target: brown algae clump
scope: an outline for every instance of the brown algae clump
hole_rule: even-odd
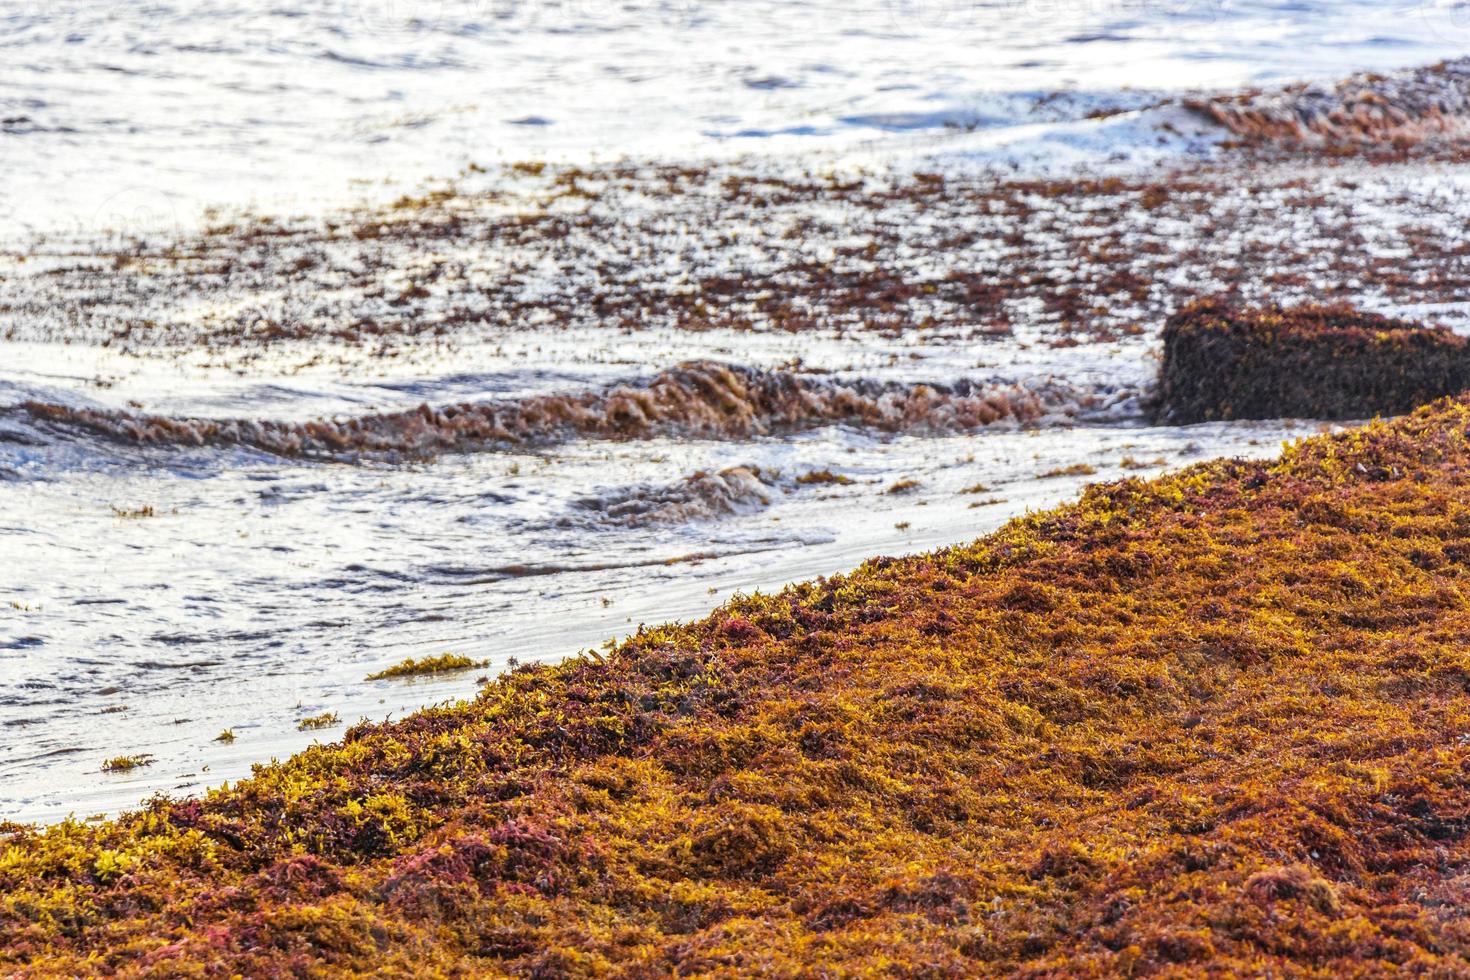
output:
[[[1055,468],[1039,474],[1038,479],[1062,478],[1060,477],[1093,475],[1097,472],[1094,466],[1083,463],[1079,463],[1061,467]]]
[[[808,471],[796,477],[796,483],[802,486],[825,485],[850,485],[855,482],[852,478],[842,474],[835,473],[829,469]]]
[[[369,675],[364,679],[371,681],[395,678],[413,677],[482,668],[489,664],[489,660],[477,660],[461,655],[446,653],[436,657],[427,657],[420,659],[408,658],[397,664],[378,672]]]
[[[1160,375],[1159,412],[1165,420],[1181,424],[1219,420],[1296,417],[1339,420],[1401,414],[1444,395],[1458,393],[1470,385],[1470,352],[1465,339],[1442,327],[1425,326],[1361,312],[1345,306],[1282,308],[1237,308],[1213,298],[1188,305],[1169,319],[1164,330],[1164,357]]]
[[[1222,460],[1088,487],[1076,504],[1019,518],[978,542],[908,558],[875,558],[852,573],[734,600],[701,621],[649,627],[597,657],[520,667],[490,682],[472,699],[347,732],[198,799],[163,799],[99,825],[5,826],[0,841],[0,975],[105,975],[808,975],[1462,975],[1470,958],[1461,869],[1470,864],[1470,650],[1470,398],[1442,401],[1399,419],[1296,443],[1275,461]]]
[[[319,730],[332,727],[340,723],[340,716],[335,712],[328,711],[318,715],[302,719],[298,723],[297,727],[298,731],[304,731]]]
[[[118,756],[105,761],[101,767],[103,772],[116,773],[125,773],[141,767],[152,765],[153,757],[148,754],[138,754],[136,755]]]

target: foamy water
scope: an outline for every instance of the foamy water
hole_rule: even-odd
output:
[[[1164,216],[1156,203],[1109,226],[1066,201],[1023,189],[1000,210],[895,199],[872,211],[847,196],[730,209],[718,178],[660,202],[661,176],[620,190],[546,197],[554,183],[498,166],[510,160],[737,160],[730,171],[784,174],[849,165],[1080,168],[1190,164],[1225,134],[1179,111],[1142,111],[1181,92],[1418,64],[1463,52],[1470,33],[1455,4],[896,0],[858,4],[435,0],[22,4],[0,0],[0,556],[0,821],[112,812],[155,792],[197,793],[346,727],[467,693],[514,660],[558,659],[654,622],[699,616],[732,594],[848,570],[865,558],[969,541],[1013,516],[1071,498],[1090,480],[1142,476],[1219,455],[1265,456],[1317,425],[1290,421],[1160,429],[1147,419],[1160,303],[1226,282],[1235,257],[1285,239],[1323,256],[1350,216],[1362,215],[1357,256],[1408,256],[1395,228],[1433,225],[1450,242],[1470,216],[1453,172],[1359,177],[1332,209],[1305,202],[1288,179],[1265,195],[1239,194],[1219,236],[1220,193]],[[1136,268],[1091,256],[1111,295],[1108,329],[1089,334],[1060,321],[1086,245],[1106,231],[1117,248],[1145,243]],[[385,236],[380,212],[336,212],[342,202],[388,199],[467,171],[467,197]],[[366,682],[366,675],[405,659],[451,651],[486,661],[484,668],[430,680]],[[1464,304],[1426,306],[1370,289],[1376,308],[1465,320]],[[232,225],[241,206],[305,220],[193,236],[198,225]],[[1316,265],[1293,288],[1304,294],[1363,271]],[[152,763],[125,775],[101,772],[105,758],[142,752]],[[339,724],[303,733],[297,722],[330,710]],[[1205,243],[1191,266],[1173,253],[1175,242]],[[725,310],[684,302],[710,285]],[[863,256],[883,239],[887,266]]]

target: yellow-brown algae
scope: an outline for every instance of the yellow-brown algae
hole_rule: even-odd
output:
[[[1077,504],[1025,517],[972,544],[905,559],[876,558],[851,574],[733,601],[700,622],[647,628],[600,658],[521,668],[488,684],[477,698],[388,723],[364,725],[199,800],[162,800],[101,825],[7,826],[0,849],[0,969],[27,975],[382,973],[503,975],[895,973],[952,976],[1222,973],[1258,975],[1463,974],[1470,965],[1461,869],[1470,859],[1470,653],[1470,399],[1441,401],[1402,419],[1294,444],[1275,462],[1206,462],[1148,482],[1132,478],[1090,487]]]

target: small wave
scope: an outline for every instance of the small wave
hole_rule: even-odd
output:
[[[16,426],[12,424],[6,424],[7,420],[0,419],[0,442],[23,447],[38,447],[45,444],[45,440],[35,433]]]
[[[759,554],[795,545],[821,543],[832,540],[828,536],[812,535],[804,538],[798,534],[759,539],[739,544],[663,557],[603,562],[511,564],[481,567],[430,566],[424,570],[423,582],[431,584],[474,585],[493,584],[512,579],[523,579],[694,564],[746,555]]]
[[[1375,144],[1414,144],[1433,139],[1462,139],[1470,136],[1470,57],[1388,75],[1357,74],[1333,86],[1303,85],[1270,92],[1252,92],[1232,97],[1190,101],[1185,104],[1243,137],[1261,141],[1312,144],[1370,143]]]
[[[282,456],[350,460],[356,458],[426,458],[442,453],[543,445],[574,438],[629,439],[656,438],[746,438],[842,423],[885,433],[955,433],[1006,421],[1029,423],[1058,416],[1067,419],[1120,400],[1053,381],[1032,388],[1015,384],[935,384],[839,380],[697,360],[668,369],[643,382],[569,394],[532,396],[513,402],[469,403],[333,420],[294,422],[268,420],[176,418],[33,401],[22,402],[20,410],[39,422],[75,428],[134,444],[188,447],[249,447]]]
[[[572,504],[573,514],[563,517],[558,523],[563,526],[586,524],[631,527],[659,524],[676,524],[758,512],[772,503],[772,479],[757,467],[737,466],[714,473],[699,471],[674,484],[621,487],[577,499]]]

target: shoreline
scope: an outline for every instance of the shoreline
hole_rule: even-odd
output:
[[[1258,454],[1275,432],[1220,429],[1150,450],[1086,451],[1079,439],[1125,444],[1142,419],[1160,343],[1151,326],[1202,289],[1290,302],[1324,293],[1398,316],[1429,304],[1462,333],[1470,323],[1470,262],[1459,245],[1469,214],[1454,175],[1429,162],[1299,157],[1271,148],[1195,169],[1148,176],[1001,180],[923,174],[852,181],[822,174],[776,177],[717,167],[529,168],[512,193],[469,187],[315,219],[228,219],[202,235],[113,242],[86,260],[41,248],[2,283],[18,362],[0,389],[62,419],[93,420],[122,439],[0,410],[0,481],[35,490],[35,526],[84,523],[78,554],[109,541],[119,569],[167,544],[231,557],[197,582],[145,568],[113,589],[87,588],[89,561],[22,602],[7,659],[45,690],[12,689],[2,721],[27,737],[0,765],[26,812],[66,812],[42,783],[63,771],[106,812],[119,804],[92,764],[102,737],[160,761],[111,783],[190,792],[243,772],[254,734],[282,729],[264,754],[295,750],[293,705],[359,717],[356,676],[387,661],[454,651],[481,657],[560,655],[633,627],[657,606],[626,581],[684,560],[680,614],[703,612],[702,591],[766,587],[852,566],[869,555],[949,542],[933,526],[984,527],[1020,500],[1056,503],[1060,485],[1042,475],[1078,466],[1112,470],[1126,457],[1154,472],[1207,455]],[[691,507],[685,524],[612,520],[614,508],[678,498],[696,475],[749,467],[784,474],[770,506]],[[1007,447],[955,486],[1006,484],[989,512],[952,497],[949,464],[918,441],[888,440],[884,427],[926,433],[958,462],[997,440]],[[675,377],[692,354],[781,391],[806,392],[797,412]],[[627,441],[609,401],[643,402],[656,384],[675,394],[639,433],[735,437],[723,442]],[[1009,409],[976,396],[1018,393],[1020,413],[1061,427],[1026,446],[1013,419],[999,419],[963,446],[962,430]],[[793,478],[826,468],[861,482],[840,505],[863,508],[855,518]],[[575,642],[506,650],[535,631],[532,608],[578,623]],[[311,442],[354,464],[330,472],[267,452]],[[204,689],[253,682],[269,693],[240,713]],[[379,505],[432,523],[452,561],[402,518],[363,519]],[[769,417],[778,429],[837,421],[790,444],[760,436]],[[116,660],[166,664],[167,670],[97,669],[97,647]],[[887,496],[885,485],[917,477],[931,485],[912,498]],[[61,695],[85,706],[87,719],[55,725]],[[158,715],[169,701],[193,697],[212,707]],[[1305,244],[1333,234],[1358,246],[1331,252]],[[307,593],[327,612],[283,616]],[[522,444],[497,440],[537,413]],[[236,566],[269,585],[241,594]],[[383,463],[447,449],[432,465]],[[243,737],[226,748],[207,743],[237,724]],[[333,650],[325,679],[301,668]],[[697,392],[701,422],[684,418],[689,392]],[[142,718],[159,719],[164,735],[143,732]],[[35,545],[34,568],[56,567]],[[568,573],[517,576],[519,567]]]
[[[1032,132],[959,136],[929,157],[890,146],[889,167],[793,167],[790,160],[477,167],[393,201],[294,218],[211,213],[203,226],[34,237],[0,247],[0,316],[13,361],[0,370],[0,539],[21,583],[0,626],[0,728],[17,736],[0,747],[0,974],[415,973],[506,975],[909,973],[917,975],[1470,972],[1462,867],[1469,864],[1470,633],[1470,392],[1353,428],[1281,417],[1352,420],[1464,389],[1470,315],[1465,164],[1470,60],[1212,99],[1134,99]],[[1026,154],[1069,148],[1097,163],[1100,143],[1129,165],[1022,174]]]
[[[297,717],[333,709],[348,723],[421,709],[432,702],[474,694],[478,673],[411,686],[364,684],[361,678],[406,656],[433,656],[448,650],[494,661],[492,675],[514,658],[526,663],[566,656],[670,616],[699,618],[723,597],[850,569],[873,554],[932,548],[966,539],[1028,510],[1053,506],[1105,474],[1151,473],[1199,458],[1200,445],[1221,446],[1229,455],[1261,455],[1288,438],[1319,429],[1315,424],[1271,422],[1160,428],[1053,429],[897,440],[874,445],[842,431],[808,436],[786,452],[815,471],[782,464],[782,476],[768,475],[769,505],[747,516],[703,520],[698,512],[665,523],[623,514],[629,502],[664,503],[664,484],[609,487],[590,495],[586,467],[606,466],[597,445],[565,447],[584,462],[566,473],[572,459],[543,475],[567,486],[566,506],[553,511],[552,523],[571,521],[576,534],[587,535],[632,567],[577,571],[579,564],[600,564],[595,554],[553,575],[545,565],[516,569],[469,562],[445,585],[461,598],[432,612],[442,623],[361,631],[306,629],[284,657],[257,667],[230,664],[223,642],[202,642],[150,654],[157,665],[198,659],[191,651],[210,650],[225,662],[213,668],[154,669],[129,675],[111,695],[85,683],[67,690],[79,725],[61,725],[49,746],[39,739],[40,727],[21,727],[33,752],[80,747],[39,769],[15,756],[4,767],[16,806],[0,817],[52,820],[119,812],[153,792],[196,793],[249,774],[251,764],[299,752],[312,738],[294,730]],[[191,507],[172,492],[152,494],[156,517],[131,519],[107,513],[84,525],[88,541],[106,535],[143,546],[158,535],[183,536],[191,529]],[[486,456],[438,461],[445,483],[481,484],[502,479],[507,464],[535,473],[536,458]],[[274,504],[239,527],[265,544],[290,541],[311,529],[314,511],[275,530]],[[290,487],[320,479],[313,470],[256,463],[231,465],[248,482],[259,472],[272,473],[287,505],[296,494]],[[690,461],[751,458],[752,445],[652,443],[656,455],[697,452]],[[348,472],[374,482],[386,477],[434,500],[442,492],[423,487],[425,473],[412,468],[353,467]],[[111,749],[155,755],[155,764],[124,774],[101,774],[97,768]],[[741,527],[762,525],[773,538],[743,556],[739,537],[710,554],[706,535],[728,538]],[[910,493],[890,494],[887,473],[916,474],[923,484]],[[833,515],[861,506],[864,519],[835,526]],[[629,536],[653,549],[646,558],[619,543]],[[239,736],[231,745],[211,741],[226,727]],[[464,586],[465,577],[500,579],[492,585]],[[823,468],[850,483],[822,483]],[[200,481],[186,477],[175,481],[185,493]],[[1078,471],[1042,479],[1050,469]],[[129,711],[105,713],[119,703]]]
[[[667,961],[690,970],[792,971],[815,958],[854,969],[886,960],[916,969],[1157,970],[1210,960],[1240,969],[1459,968],[1470,946],[1432,901],[1407,904],[1410,892],[1449,898],[1457,886],[1439,867],[1470,858],[1462,816],[1470,709],[1461,689],[1463,490],[1470,470],[1470,401],[1461,399],[1293,446],[1276,462],[1211,461],[1157,479],[1093,485],[1078,503],[1025,517],[970,545],[867,564],[850,574],[734,601],[698,623],[649,628],[606,655],[519,669],[489,684],[476,700],[349,732],[200,800],[163,801],[98,827],[9,828],[0,864],[10,963],[58,973],[129,966],[175,969],[225,958],[248,973],[302,966],[581,972]]]

